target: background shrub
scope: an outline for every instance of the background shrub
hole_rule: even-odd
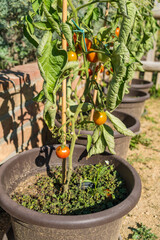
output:
[[[15,65],[19,64],[23,64],[27,62],[32,61],[35,59],[35,50],[33,47],[23,35],[23,26],[17,25],[19,26],[15,25],[22,20],[20,19],[27,13],[29,8],[30,8],[30,3],[26,0],[0,0],[0,54],[0,69],[9,68]]]

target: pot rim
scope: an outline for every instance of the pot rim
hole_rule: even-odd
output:
[[[0,167],[0,201],[1,207],[13,217],[27,223],[51,228],[66,229],[79,229],[92,227],[100,225],[111,222],[122,217],[135,207],[140,197],[141,191],[141,181],[139,176],[135,169],[131,166],[128,162],[116,155],[110,155],[111,159],[116,158],[116,160],[120,162],[123,166],[128,168],[134,180],[134,185],[128,197],[123,201],[115,206],[111,208],[97,213],[93,213],[84,215],[75,215],[71,216],[67,215],[64,216],[60,215],[51,215],[34,211],[26,208],[20,205],[11,199],[6,192],[2,183],[5,173],[10,167],[12,165],[17,161],[17,157],[21,157],[22,162],[26,156],[28,152],[36,152],[39,148],[35,148],[19,154],[13,157],[5,163]],[[81,145],[75,145],[79,148],[85,149],[85,147]],[[55,148],[58,145],[54,145]],[[106,151],[104,154],[108,154]]]
[[[127,93],[122,100],[123,101],[119,104],[123,104],[123,103],[127,104],[132,103],[136,103],[143,102],[150,98],[150,94],[146,92],[134,89],[131,89],[130,87],[129,92],[131,92],[136,95],[135,96],[135,97],[128,96]],[[136,94],[139,94],[138,97]]]
[[[113,111],[124,115],[127,117],[127,116],[133,118],[135,121],[134,125],[133,125],[127,129],[131,130],[134,133],[136,133],[140,131],[140,122],[137,118],[130,114],[123,112],[123,110],[115,110]],[[80,133],[82,136],[79,137],[82,138],[86,139],[86,135],[92,135],[93,133],[93,131],[87,130],[81,130]],[[114,131],[114,137],[115,139],[117,138],[124,137],[126,136],[122,134],[115,130]],[[61,125],[57,119],[55,119],[55,124],[59,127],[61,127]],[[75,130],[75,131],[77,135],[79,130],[77,129],[75,129]]]
[[[131,87],[134,88],[139,89],[137,88],[141,89],[145,89],[150,88],[153,86],[153,82],[148,80],[142,79],[138,78],[140,79],[136,78],[133,78],[133,80],[134,80],[138,83],[131,83]],[[143,81],[143,83],[141,84],[137,82],[139,81]]]

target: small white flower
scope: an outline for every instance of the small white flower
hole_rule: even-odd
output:
[[[109,161],[107,160],[105,160],[106,165],[109,165]]]

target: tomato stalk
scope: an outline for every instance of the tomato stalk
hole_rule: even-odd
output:
[[[79,24],[78,23],[78,19],[77,10],[74,6],[71,0],[67,0],[75,16],[75,21],[78,26]]]
[[[67,82],[66,84],[66,79],[64,79],[62,83],[62,119],[63,131],[64,137],[62,147],[66,145],[66,88]],[[67,171],[67,162],[65,157],[62,162],[62,179],[63,185],[66,181]],[[67,20],[67,0],[63,0],[63,6],[62,17],[62,21],[64,24]],[[64,36],[62,38],[62,48],[65,50],[67,50],[67,42]]]
[[[78,116],[81,111],[83,104],[84,103],[80,103],[78,106],[73,119],[72,120],[72,137],[70,149],[69,162],[67,163],[69,163],[67,176],[66,183],[64,185],[64,193],[67,193],[69,188],[69,185],[73,169],[73,162],[72,164],[73,154],[74,150],[76,141],[77,140],[77,136],[75,132],[75,124],[78,118]]]

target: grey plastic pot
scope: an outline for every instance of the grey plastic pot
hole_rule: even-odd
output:
[[[115,130],[114,130],[115,148],[116,155],[117,155],[125,159],[126,159],[129,146],[131,138],[130,136],[126,136],[121,134]],[[112,114],[120,119],[126,126],[129,129],[134,133],[137,134],[140,132],[140,124],[139,120],[135,117],[129,114],[119,111],[115,110]],[[76,143],[82,145],[86,146],[87,144],[87,135],[92,135],[93,133],[93,131],[81,130],[80,134],[81,134],[76,141]],[[57,127],[61,127],[61,125],[56,119],[56,123]],[[76,129],[76,133],[78,134],[78,129]]]
[[[107,160],[115,165],[115,167],[126,182],[129,193],[128,197],[123,201],[117,205],[109,209],[97,213],[82,215],[65,216],[59,215],[51,215],[38,212],[28,209],[14,202],[9,196],[19,183],[28,177],[34,175],[39,172],[49,170],[49,166],[56,165],[60,165],[61,161],[57,157],[55,153],[56,145],[54,146],[46,147],[42,149],[38,148],[33,149],[17,155],[6,162],[0,169],[0,204],[4,210],[10,214],[14,233],[15,240],[76,240],[100,240],[118,240],[120,230],[122,217],[132,210],[139,200],[141,192],[141,182],[138,174],[134,168],[127,162],[123,159],[117,156],[110,155],[106,152],[103,154],[93,156],[86,161],[86,151],[84,146],[76,145],[73,156],[74,161],[73,166],[88,164],[95,164],[99,162],[103,163]]]
[[[133,89],[143,91],[147,93],[148,93],[153,84],[153,82],[151,81],[140,79],[134,79],[136,78],[132,79],[131,85],[131,89]]]
[[[150,98],[150,94],[142,91],[136,90],[130,88],[129,90],[129,94],[126,94],[123,99],[121,103],[116,109],[124,112],[130,114],[135,117],[139,120],[144,110],[144,105],[146,100]]]

